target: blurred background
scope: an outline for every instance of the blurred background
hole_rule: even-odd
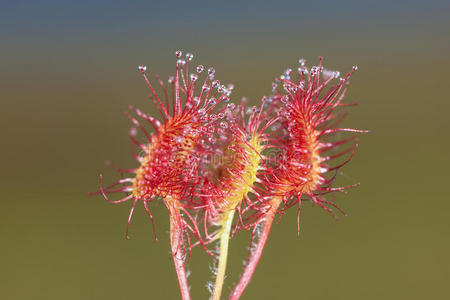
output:
[[[235,1],[187,1],[26,1],[2,2],[0,10],[1,189],[3,193],[0,203],[0,299],[179,299],[179,293],[169,252],[167,211],[163,205],[152,206],[160,242],[154,242],[150,221],[139,204],[130,229],[131,240],[125,240],[125,225],[131,203],[113,206],[100,197],[87,197],[87,192],[98,188],[98,173],[103,173],[107,182],[117,180],[118,174],[103,164],[107,159],[123,167],[134,167],[127,135],[130,125],[123,113],[130,104],[157,115],[145,84],[137,70],[139,64],[147,65],[150,72],[166,78],[174,72],[176,49],[195,53],[193,63],[214,66],[218,80],[235,84],[232,100],[237,101],[245,95],[254,103],[270,92],[272,80],[288,67],[295,69],[301,56],[313,65],[324,55],[326,67],[346,73],[354,64],[360,67],[352,78],[346,102],[359,101],[359,106],[352,109],[345,125],[374,131],[361,137],[360,146],[351,164],[344,168],[337,181],[342,184],[361,182],[361,186],[337,197],[337,202],[349,215],[335,220],[319,208],[305,205],[301,217],[302,233],[297,239],[295,207],[276,225],[256,273],[242,299],[450,299],[450,243],[449,198],[447,189],[449,133],[450,4],[444,1]],[[206,299],[210,296],[204,285],[211,277],[208,258],[201,249],[195,249],[190,265],[193,299]],[[224,300],[242,271],[242,261],[247,255],[248,237],[245,233],[232,240]]]

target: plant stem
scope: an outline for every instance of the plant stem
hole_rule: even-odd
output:
[[[234,289],[229,299],[230,300],[238,300],[241,296],[249,283],[254,273],[263,251],[266,243],[268,239],[275,216],[278,208],[281,203],[282,199],[281,197],[274,197],[271,202],[271,206],[265,217],[264,226],[258,241],[248,262],[245,268],[244,272],[235,288]]]
[[[165,201],[170,213],[170,236],[172,256],[177,276],[182,300],[190,300],[190,294],[185,269],[183,241],[183,233],[181,225],[181,217],[179,213],[179,204],[177,200],[167,197]]]
[[[223,285],[225,277],[226,265],[227,265],[228,247],[230,238],[230,234],[234,215],[235,210],[233,209],[225,213],[223,222],[224,222],[220,235],[220,254],[219,258],[215,284],[212,296],[212,300],[220,300]]]

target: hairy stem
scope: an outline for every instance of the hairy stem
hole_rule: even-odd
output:
[[[191,300],[185,269],[183,241],[183,232],[181,222],[181,217],[179,213],[179,205],[178,201],[168,197],[165,201],[170,213],[170,237],[172,256],[177,276],[182,300]]]
[[[266,243],[268,239],[275,216],[278,208],[281,203],[282,199],[281,197],[274,197],[271,202],[271,206],[265,217],[264,224],[261,234],[257,243],[253,250],[252,254],[248,261],[243,274],[240,279],[238,283],[234,289],[229,299],[230,300],[238,300],[241,296],[249,283],[253,275],[263,252]]]
[[[224,218],[224,223],[220,235],[220,254],[219,258],[215,284],[212,296],[212,300],[220,300],[223,285],[225,277],[226,265],[227,264],[228,248],[230,238],[230,234],[235,210],[231,210],[226,212]]]

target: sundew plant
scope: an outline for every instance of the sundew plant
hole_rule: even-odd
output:
[[[130,139],[136,150],[133,155],[137,162],[136,167],[124,169],[114,166],[118,171],[129,175],[105,187],[101,174],[99,190],[90,195],[101,195],[110,203],[132,202],[125,233],[128,239],[128,229],[136,205],[141,202],[155,228],[150,206],[155,201],[163,201],[169,212],[171,250],[182,300],[191,299],[185,267],[195,246],[201,247],[213,259],[215,280],[208,284],[213,300],[221,299],[223,285],[226,276],[227,256],[230,239],[244,230],[250,231],[249,253],[242,275],[228,299],[239,299],[250,282],[268,240],[275,217],[283,214],[292,207],[296,207],[298,230],[300,230],[300,213],[303,202],[311,202],[334,216],[334,209],[341,210],[326,194],[343,191],[359,184],[342,187],[333,186],[337,171],[350,161],[358,145],[356,134],[368,131],[339,127],[347,111],[340,108],[356,104],[343,102],[354,67],[345,75],[323,68],[321,57],[317,66],[308,67],[301,58],[297,70],[287,69],[273,82],[271,94],[263,97],[258,106],[248,106],[246,97],[236,104],[231,101],[232,84],[223,85],[215,77],[215,70],[201,65],[191,66],[193,56],[190,52],[184,56],[177,50],[175,74],[166,83],[156,75],[156,85],[150,81],[145,65],[138,68],[148,86],[153,101],[160,113],[158,118],[132,107],[125,113],[133,125],[130,131]]]

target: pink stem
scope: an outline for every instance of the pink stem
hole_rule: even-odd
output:
[[[273,198],[272,205],[265,217],[264,226],[258,241],[248,262],[245,268],[244,272],[235,288],[234,289],[229,299],[230,300],[238,300],[241,296],[249,283],[253,275],[258,264],[269,236],[271,229],[278,207],[281,202],[281,198]]]
[[[185,268],[183,241],[183,231],[181,227],[180,220],[178,205],[176,199],[171,201],[165,201],[168,205],[170,212],[170,235],[172,255],[175,268],[177,276],[182,300],[191,300],[189,289]]]

